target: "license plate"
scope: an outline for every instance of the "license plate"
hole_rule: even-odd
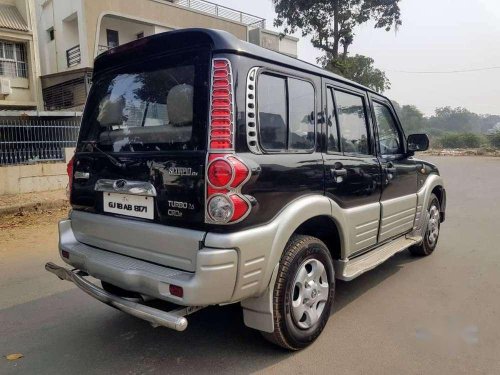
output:
[[[129,216],[147,219],[154,219],[154,198],[152,197],[132,195],[128,194],[110,193],[105,192],[103,196],[104,212],[119,214]]]

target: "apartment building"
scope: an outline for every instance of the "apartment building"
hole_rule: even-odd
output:
[[[37,0],[37,11],[43,104],[46,110],[80,110],[83,106],[90,87],[93,61],[97,55],[109,49],[142,37],[175,29],[193,27],[217,28],[230,32],[239,38],[293,56],[297,56],[297,39],[292,37],[281,38],[277,33],[265,29],[265,19],[202,0]]]
[[[0,0],[0,109],[2,113],[8,110],[32,110],[41,109],[39,77],[39,68],[38,47],[34,0]]]

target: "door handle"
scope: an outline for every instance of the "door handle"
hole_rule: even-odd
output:
[[[332,168],[331,171],[332,176],[335,177],[343,177],[347,176],[347,170],[344,168],[336,169]]]
[[[388,163],[385,169],[387,173],[394,174],[397,172],[397,168],[395,167],[394,166],[392,163]]]

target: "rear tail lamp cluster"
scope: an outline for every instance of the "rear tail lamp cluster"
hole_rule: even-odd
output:
[[[74,158],[73,156],[69,162],[68,161],[67,168],[67,172],[69,180],[68,179],[67,195],[68,199],[71,199],[71,193],[73,181],[74,171]]]
[[[234,155],[234,95],[232,71],[230,62],[226,59],[217,58],[212,60],[212,74],[209,143],[209,154],[207,159],[206,178],[206,222],[214,224],[229,224],[241,221],[248,215],[251,209],[251,203],[241,192],[241,188],[250,177],[251,172],[248,166],[239,158]]]

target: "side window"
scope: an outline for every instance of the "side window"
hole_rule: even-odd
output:
[[[259,130],[260,141],[263,148],[267,150],[281,150],[286,149],[287,139],[287,119],[286,86],[286,79],[279,77],[266,74],[262,74],[259,78],[258,83],[258,108]]]
[[[314,86],[309,82],[298,79],[273,75],[264,73],[259,76],[258,81],[257,94],[258,128],[260,143],[263,149],[267,151],[284,151],[288,150],[299,151],[310,151],[315,146],[315,95]]]
[[[288,82],[289,96],[289,149],[296,150],[309,150],[313,148],[315,142],[314,105],[314,88],[311,83],[301,80],[289,78]]]
[[[373,104],[378,130],[380,151],[382,155],[388,155],[401,154],[403,151],[401,145],[401,139],[396,124],[389,108],[385,105],[374,101]]]
[[[340,151],[338,139],[337,120],[335,114],[335,108],[333,98],[333,89],[328,88],[327,93],[327,113],[326,117],[327,129],[327,135],[328,139],[327,144],[327,152],[338,152]]]
[[[339,117],[339,125],[343,152],[369,155],[369,146],[366,116],[364,97],[340,91],[335,90],[335,94]]]

